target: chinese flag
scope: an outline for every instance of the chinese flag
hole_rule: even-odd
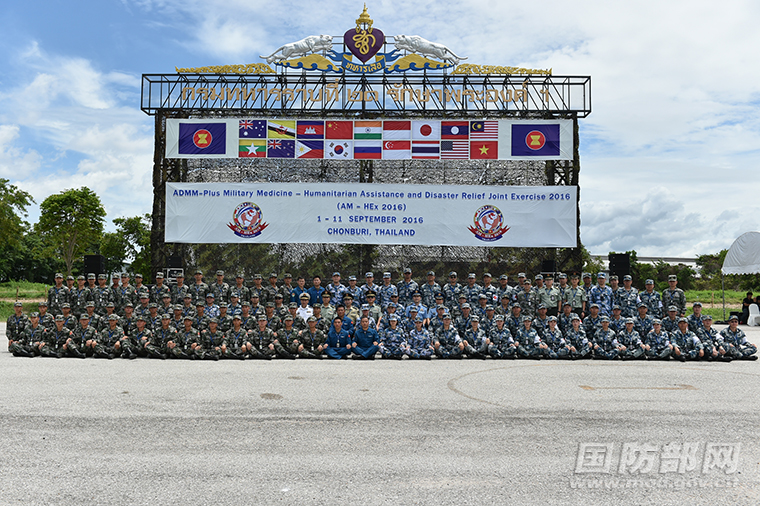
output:
[[[487,141],[471,141],[470,152],[470,159],[498,159],[498,141]]]
[[[353,139],[353,121],[325,121],[325,139]]]

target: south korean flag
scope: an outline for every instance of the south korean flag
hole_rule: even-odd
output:
[[[324,158],[337,160],[346,159],[353,159],[353,146],[351,141],[331,141],[326,143],[325,147]]]

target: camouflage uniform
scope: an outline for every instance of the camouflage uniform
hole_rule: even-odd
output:
[[[404,354],[404,350],[407,345],[404,333],[400,327],[393,329],[389,325],[387,328],[380,332],[379,350],[382,357],[387,358],[401,359]]]
[[[209,288],[207,284],[203,282],[199,283],[201,284],[196,283],[192,285],[189,289],[189,293],[193,296],[193,304],[198,304],[198,302],[204,302],[207,294],[209,292]]]
[[[522,309],[521,313],[523,317],[535,318],[536,313],[536,309],[538,305],[538,299],[536,293],[531,291],[527,291],[523,289],[516,294],[516,302]]]
[[[249,340],[248,336],[248,332],[242,325],[236,330],[233,323],[233,327],[226,332],[225,337],[228,346],[226,355],[230,358],[245,358],[248,353],[248,351],[245,345]],[[239,315],[233,318],[241,321],[242,324],[242,319]]]
[[[320,358],[324,352],[324,345],[326,341],[326,336],[323,331],[315,328],[313,332],[308,328],[302,332],[299,337],[299,341],[303,347],[298,353],[300,358]],[[319,350],[319,346],[323,346],[323,350]],[[308,319],[314,318],[313,316]]]
[[[462,350],[460,347],[461,339],[456,329],[452,327],[446,329],[442,327],[436,332],[435,343],[440,345],[435,348],[436,355],[437,355],[441,358],[462,358]]]
[[[106,313],[106,305],[109,303],[114,303],[112,290],[107,286],[97,286],[92,293],[92,298],[95,304],[95,311],[98,315],[102,315]]]
[[[662,318],[662,301],[661,297],[659,293],[655,291],[649,292],[645,290],[639,293],[639,298],[641,302],[646,304],[648,309],[648,314],[654,318]]]
[[[399,301],[402,305],[406,306],[412,303],[412,294],[419,290],[419,286],[415,281],[410,279],[410,281],[401,280],[396,286],[399,297]]]
[[[63,347],[66,343],[68,339],[73,337],[73,332],[64,326],[61,329],[55,328],[51,330],[45,330],[43,333],[43,337],[42,346],[39,351],[41,356],[59,358],[63,357],[67,351]]]
[[[673,305],[677,307],[677,316],[681,316],[685,314],[685,304],[686,306],[685,294],[683,290],[679,288],[672,289],[668,288],[662,292],[662,302],[665,307]]]
[[[672,353],[671,345],[668,333],[661,329],[659,333],[653,330],[648,333],[645,340],[645,344],[651,348],[645,352],[650,359],[668,360]]]
[[[45,331],[45,327],[37,321],[37,327],[33,327],[30,322],[9,346],[8,351],[15,356],[19,356],[32,357],[39,354],[39,344],[43,342],[43,336]],[[33,316],[39,313],[32,313]]]
[[[215,300],[217,303],[222,302],[229,302],[231,291],[229,284],[225,282],[220,283],[216,282],[209,287],[211,291],[215,296]]]
[[[697,336],[687,328],[683,332],[680,328],[671,334],[671,343],[674,345],[673,356],[684,360],[695,360],[701,358],[703,355],[703,345]]]
[[[298,340],[298,331],[292,327],[289,330],[286,325],[278,331],[276,341],[274,345],[278,358],[294,359],[296,358],[298,345],[296,343]],[[287,317],[285,322],[292,321],[292,317]]]
[[[719,333],[723,339],[726,354],[732,358],[741,359],[746,359],[753,356],[757,351],[757,347],[747,341],[745,333],[740,329],[738,328],[733,332],[730,327],[726,328]]]
[[[558,359],[566,359],[570,358],[570,349],[566,340],[563,335],[562,331],[554,325],[556,329],[552,330],[549,325],[545,330],[542,339],[548,347],[548,358]],[[549,317],[555,319],[550,321],[556,321],[556,317]]]
[[[430,334],[427,329],[423,328],[419,330],[415,326],[415,329],[411,330],[407,341],[408,345],[406,352],[405,352],[410,359],[431,359],[434,352],[431,342]]]
[[[222,347],[226,348],[226,341],[223,333],[218,328],[213,331],[209,328],[201,332],[201,339],[200,337],[201,346],[197,346],[193,351],[196,358],[202,360],[219,360],[223,354]],[[210,321],[213,322],[214,318]]]
[[[270,327],[265,327],[262,332],[257,325],[255,329],[249,332],[249,342],[252,344],[248,351],[252,358],[269,359],[273,358],[275,354],[275,349],[269,347],[277,337]]]
[[[571,347],[568,358],[575,359],[589,358],[591,355],[591,345],[587,337],[583,326],[579,326],[577,330],[572,326],[565,332],[563,334],[569,347]]]
[[[450,309],[457,305],[459,299],[459,295],[463,293],[463,289],[462,285],[457,282],[445,284],[442,290],[444,297],[444,304],[450,308]]]
[[[596,333],[594,341],[594,347],[593,352],[594,358],[611,360],[617,358],[619,354],[619,345],[614,332],[610,329],[599,328]]]
[[[72,311],[77,318],[82,314],[86,312],[87,303],[91,301],[94,302],[91,291],[86,287],[80,288],[76,288],[71,291],[71,299]]]
[[[636,316],[634,319],[634,327],[641,337],[643,335],[648,335],[649,332],[653,330],[653,318],[648,315],[642,316]]]
[[[62,310],[62,305],[65,303],[70,303],[70,292],[68,288],[62,285],[61,287],[51,287],[48,292],[48,309],[53,316],[61,314]]]
[[[472,307],[477,306],[479,301],[479,297],[482,292],[482,287],[476,283],[474,283],[471,285],[468,284],[462,287],[461,292],[463,294],[467,297],[467,301]]]
[[[606,316],[611,315],[612,305],[612,289],[608,286],[595,285],[591,290],[588,296],[589,303],[595,303],[599,305],[601,315]]]
[[[517,332],[516,339],[515,339],[518,344],[518,356],[521,358],[529,358],[538,359],[542,357],[548,357],[548,348],[542,348],[544,344],[535,329],[531,328],[526,328],[523,323]]]
[[[627,349],[625,350],[620,350],[620,355],[622,359],[641,359],[645,358],[645,349],[643,348],[639,333],[631,327],[630,331],[626,329],[617,333],[617,337],[619,344]]]
[[[488,348],[488,352],[491,357],[495,359],[504,358],[516,358],[517,346],[508,327],[504,325],[499,329],[498,323],[492,326],[489,333],[490,344]],[[503,317],[499,320],[497,316],[497,321],[502,321],[503,321]]]
[[[148,356],[154,358],[165,359],[168,349],[167,344],[171,341],[176,342],[177,338],[177,331],[170,325],[165,329],[162,324],[161,327],[153,332],[145,344],[144,349]]]
[[[623,317],[634,317],[636,313],[639,302],[639,295],[638,291],[635,287],[631,287],[628,291],[624,287],[618,288],[618,303],[621,308]]]
[[[435,307],[435,295],[442,292],[441,288],[439,284],[434,282],[432,285],[426,282],[418,288],[422,297],[422,302],[425,306],[430,307]]]
[[[465,344],[464,348],[464,352],[468,357],[485,359],[488,355],[488,346],[489,344],[486,332],[483,329],[479,328],[479,319],[477,320],[472,320],[473,323],[478,321],[478,327],[476,330],[473,325],[465,331],[463,339]]]
[[[20,315],[13,314],[8,318],[6,326],[6,335],[9,341],[16,341],[20,340],[26,327],[30,325],[30,321],[24,313]],[[14,308],[19,307],[14,304]]]

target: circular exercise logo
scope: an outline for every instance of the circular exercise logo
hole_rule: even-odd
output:
[[[504,224],[503,216],[499,208],[491,205],[484,205],[477,210],[473,218],[474,226],[468,228],[479,240],[490,242],[500,239],[510,228]]]
[[[243,202],[236,207],[233,213],[233,223],[228,223],[228,227],[232,230],[234,234],[240,237],[249,238],[257,237],[268,225],[263,220],[261,209],[255,203],[247,202]]]
[[[212,140],[212,135],[208,130],[204,129],[198,129],[193,136],[193,142],[195,146],[201,149],[207,148],[211,144]]]
[[[542,132],[537,130],[533,130],[527,134],[526,139],[526,143],[529,149],[536,150],[543,148],[546,143],[546,137]]]

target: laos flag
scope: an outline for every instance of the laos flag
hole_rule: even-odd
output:
[[[560,155],[560,125],[543,123],[533,124],[513,123],[511,135],[511,155],[522,157],[555,157]]]

